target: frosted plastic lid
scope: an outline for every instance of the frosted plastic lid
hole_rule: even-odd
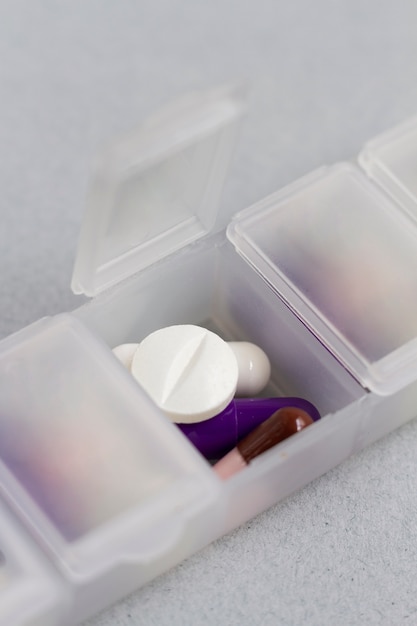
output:
[[[369,176],[375,180],[381,187],[398,201],[402,207],[413,219],[417,220],[417,116],[396,127],[376,137],[367,143],[359,156],[359,162]]]
[[[73,292],[93,295],[217,228],[224,227],[218,214],[218,200],[235,140],[236,125],[243,109],[243,92],[236,88],[226,88],[191,96],[153,118],[140,129],[117,142],[103,154],[97,164],[90,191],[85,218],[82,228],[72,282]]]
[[[101,573],[127,557],[139,561],[156,559],[164,550],[169,551],[183,532],[188,517],[210,505],[218,496],[211,470],[206,462],[181,434],[156,408],[132,377],[116,360],[109,349],[90,333],[81,323],[67,314],[42,320],[3,341],[0,350],[0,495],[30,528],[31,532],[68,576],[79,578]]]
[[[375,185],[356,166],[345,163],[329,168],[323,168],[238,215],[228,230],[228,236],[239,251],[271,285],[320,340],[365,387],[382,394],[393,393],[416,377],[417,367],[417,229],[412,221]]]

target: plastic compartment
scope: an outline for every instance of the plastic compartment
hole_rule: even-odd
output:
[[[283,442],[254,461],[245,471],[220,486],[219,498],[223,501],[224,516],[209,528],[203,544],[215,539],[302,486],[349,456],[357,447],[358,439],[372,406],[372,398],[335,357],[288,307],[259,273],[237,254],[223,232],[201,241],[145,270],[107,291],[73,312],[93,333],[99,335],[110,348],[124,342],[137,342],[155,329],[172,324],[185,323],[201,324],[217,332],[227,340],[246,340],[255,342],[266,351],[272,361],[272,379],[265,395],[300,395],[315,403],[322,415],[322,420],[290,440]]]
[[[371,178],[387,192],[397,200],[410,216],[417,220],[417,117],[416,117],[384,133],[368,142],[359,156],[359,162]]]
[[[19,522],[0,501],[0,625],[5,626],[52,626],[58,623],[68,601],[65,595],[64,587],[59,585],[56,575],[40,551],[24,531]]]
[[[301,395],[316,404],[323,415],[336,411],[365,393],[361,387],[276,295],[267,284],[234,250],[222,233],[188,248],[187,253],[179,253],[102,294],[73,313],[95,334],[99,335],[111,348],[121,343],[138,342],[156,329],[173,324],[194,323],[210,328],[227,340],[246,340],[254,342],[265,350],[271,360],[273,369],[271,382],[263,395]]]
[[[324,168],[238,215],[228,229],[228,235],[238,250],[266,279],[292,309],[364,387],[383,395],[396,392],[417,377],[417,272],[417,228],[355,165],[341,164],[330,168]]]
[[[147,572],[148,564],[168,554],[185,535],[191,547],[195,539],[192,532],[187,536],[189,518],[197,517],[209,507],[213,517],[207,516],[207,524],[215,522],[215,505],[218,499],[218,483],[207,464],[158,410],[106,348],[72,317],[64,315],[40,321],[3,342],[0,360],[0,492],[18,513],[67,579],[74,585],[97,586],[105,576],[107,585],[113,579],[109,600],[116,590],[120,593],[117,571],[123,563],[136,564]],[[129,591],[129,581],[123,580],[122,593]],[[204,522],[193,533],[204,533]],[[85,611],[92,609],[87,598]],[[132,575],[131,586],[136,582]]]

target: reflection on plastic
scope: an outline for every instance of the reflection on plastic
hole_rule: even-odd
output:
[[[7,585],[10,581],[11,576],[10,575],[10,570],[7,563],[6,558],[3,551],[1,549],[0,551],[0,589],[1,589]]]

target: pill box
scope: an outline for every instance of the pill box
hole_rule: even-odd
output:
[[[73,275],[73,290],[91,299],[75,311],[40,320],[0,342],[0,530],[11,549],[17,545],[21,564],[23,546],[41,573],[31,584],[41,587],[32,616],[20,611],[31,585],[19,587],[22,600],[7,624],[74,624],[97,612],[341,462],[355,452],[414,417],[417,412],[417,183],[417,118],[369,143],[356,161],[323,167],[236,215],[218,210],[220,194],[246,100],[240,89],[226,88],[187,97],[105,151],[96,163]],[[225,482],[219,480],[209,464],[155,405],[110,350],[118,344],[136,342],[160,327],[185,323],[206,326],[229,341],[248,340],[260,346],[271,359],[272,375],[267,395],[303,396],[318,407],[323,419],[255,459],[248,468]],[[14,515],[23,541],[7,541],[7,535],[19,532],[8,522]],[[7,587],[0,609],[10,610]],[[22,565],[22,576],[30,578],[33,571]]]

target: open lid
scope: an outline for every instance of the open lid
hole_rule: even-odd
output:
[[[152,118],[140,129],[119,140],[104,153],[97,163],[90,190],[86,213],[81,232],[72,282],[73,292],[94,295],[206,234],[225,226],[218,214],[218,200],[234,144],[236,127],[243,108],[243,94],[241,89],[233,87],[215,90],[190,96]]]
[[[322,168],[238,215],[228,228],[228,236],[238,251],[256,269],[303,322],[364,387],[383,395],[393,393],[417,377],[417,229],[414,222],[354,165],[346,163]]]

